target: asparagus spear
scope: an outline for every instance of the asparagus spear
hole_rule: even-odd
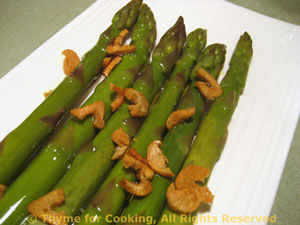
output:
[[[168,167],[176,174],[178,173],[190,149],[191,143],[200,120],[204,113],[205,109],[205,102],[201,95],[194,85],[191,85],[178,105],[178,109],[184,109],[194,107],[196,108],[196,112],[188,122],[179,124],[169,132],[164,139],[164,153],[168,159],[169,162]],[[142,198],[138,197],[134,197],[125,210],[122,215],[127,218],[131,215],[139,215],[146,218],[147,217],[152,219],[154,225],[160,214],[166,199],[161,197],[166,195],[166,192],[168,187],[172,181],[168,178],[157,175],[152,179],[152,192],[147,196]],[[204,49],[202,53],[199,57],[191,75],[192,82],[196,81],[197,76],[196,72],[199,68],[203,68],[211,74],[216,79],[217,79],[223,66],[225,58],[226,48],[224,45],[218,44],[213,44]],[[121,224],[134,224],[127,221],[127,223],[118,223]]]
[[[60,207],[56,207],[55,210],[65,212],[67,216],[74,216],[82,205],[96,190],[99,184],[106,174],[113,166],[113,162],[111,156],[114,150],[114,145],[111,139],[111,134],[116,130],[121,127],[132,136],[135,135],[139,127],[142,123],[144,119],[140,117],[132,119],[128,109],[128,105],[124,102],[120,109],[111,117],[106,126],[94,139],[80,150],[74,160],[69,171],[62,178],[53,189],[63,188],[65,196],[65,204]],[[183,23],[181,18],[177,23],[164,35],[155,49],[153,55],[152,63],[147,65],[145,69],[134,84],[133,89],[141,91],[150,103],[161,88],[164,80],[173,67],[181,51],[185,38],[182,31]],[[166,52],[167,46],[173,46],[172,51]],[[37,224],[43,224],[40,220]]]
[[[105,31],[101,34],[97,43],[83,58],[79,65],[70,76],[66,77],[48,98],[29,115],[26,120],[22,122],[19,126],[5,137],[0,144],[0,184],[10,184],[20,171],[24,164],[32,155],[37,147],[42,141],[54,128],[64,113],[68,111],[84,92],[102,68],[102,63],[106,53],[105,49],[123,29],[132,27],[139,12],[141,4],[141,0],[133,0],[116,13],[112,20],[112,25]]]
[[[240,94],[241,94],[246,82],[247,75],[253,52],[252,45],[252,41],[248,33],[245,32],[240,38],[237,45],[230,62],[230,67],[221,83],[221,86],[223,90],[223,95],[218,98],[212,105],[208,113],[201,124],[195,141],[190,153],[184,163],[183,168],[189,165],[195,165],[207,167],[212,170],[215,164],[220,157],[226,141],[227,133],[227,128],[238,102]],[[193,224],[193,222],[184,220],[179,215],[175,213],[167,206],[166,206],[163,211],[158,224],[162,225],[171,223],[166,219],[173,214],[173,221],[177,224]]]
[[[43,148],[41,152],[7,190],[0,202],[0,218],[1,224],[15,224],[27,215],[27,208],[28,204],[50,190],[65,172],[73,157],[73,154],[77,152],[82,145],[92,138],[96,134],[96,130],[93,126],[93,119],[90,117],[81,122],[73,116],[50,142]],[[133,29],[132,38],[132,44],[136,46],[136,52],[124,56],[122,61],[106,79],[97,86],[92,96],[88,99],[84,105],[88,105],[96,101],[101,100],[105,103],[105,120],[107,120],[111,113],[111,103],[113,99],[110,89],[110,83],[123,87],[131,86],[139,71],[146,62],[149,56],[156,38],[156,25],[151,12],[147,6],[144,6]],[[14,205],[16,207],[12,213],[10,207]]]
[[[137,135],[137,141],[130,145],[142,154],[145,154],[149,143],[156,139],[160,139],[162,136],[165,129],[165,125],[167,118],[173,109],[183,91],[189,77],[190,73],[198,54],[204,47],[206,43],[206,31],[199,29],[190,34],[187,39],[187,43],[182,56],[178,62],[157,102],[150,108],[150,113],[139,131]],[[96,216],[101,219],[98,224],[109,224],[109,220],[104,219],[108,215],[113,216],[118,214],[128,195],[118,184],[121,179],[125,178],[132,181],[135,180],[135,174],[123,168],[122,162],[120,160],[110,173],[92,200],[90,205],[84,211],[81,218],[80,224],[89,224],[87,217],[91,218],[92,216]]]

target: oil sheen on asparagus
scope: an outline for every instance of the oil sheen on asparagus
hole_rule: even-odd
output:
[[[168,166],[174,174],[178,173],[186,157],[189,152],[193,137],[206,108],[205,101],[197,89],[193,84],[197,79],[196,71],[200,68],[202,68],[209,72],[215,79],[217,79],[223,66],[225,60],[226,48],[224,45],[218,44],[213,44],[204,49],[202,53],[199,57],[191,75],[192,84],[186,92],[176,109],[184,109],[194,107],[196,108],[196,112],[192,117],[192,118],[183,123],[181,123],[168,132],[163,142],[164,146],[164,154],[169,160]],[[165,203],[166,190],[172,181],[172,179],[156,175],[152,180],[152,191],[148,196],[140,198],[141,197],[134,197],[124,211],[121,216],[127,218],[136,215],[140,216],[138,220],[143,220],[147,218],[152,221],[152,225],[157,220]],[[132,222],[128,222],[124,223],[117,223],[120,224],[135,224],[136,221]]]
[[[83,204],[97,189],[104,177],[112,167],[114,162],[111,160],[111,156],[114,151],[114,144],[111,139],[111,134],[116,130],[121,127],[132,136],[134,136],[145,118],[139,117],[132,118],[128,109],[128,105],[125,101],[120,109],[112,115],[105,127],[91,142],[87,144],[79,151],[72,164],[70,169],[55,186],[53,189],[60,188],[64,189],[65,199],[63,206],[57,207],[54,210],[65,212],[67,216],[74,216]],[[160,90],[165,79],[172,69],[181,51],[185,36],[182,35],[182,20],[180,19],[174,26],[167,31],[158,44],[153,53],[152,63],[147,65],[145,69],[136,81],[133,88],[142,92],[150,103]],[[45,224],[41,221],[37,221],[36,225],[41,224]],[[174,47],[171,51],[167,51],[171,45]],[[151,12],[148,7],[143,9]]]
[[[123,29],[132,27],[140,10],[141,1],[137,0],[133,0],[115,14],[112,20],[111,26],[101,34],[97,43],[83,58],[79,65],[70,76],[67,76],[47,99],[42,103],[14,130],[5,137],[0,143],[0,184],[9,185],[18,174],[23,167],[25,162],[32,156],[36,149],[43,140],[56,126],[56,125],[65,112],[68,112],[72,106],[81,96],[93,80],[99,73],[102,68],[103,60],[106,55],[105,49],[119,33]]]
[[[195,165],[207,167],[212,170],[215,164],[220,157],[226,141],[227,135],[227,128],[238,102],[240,96],[244,88],[253,52],[252,45],[252,41],[248,33],[244,33],[239,40],[230,62],[229,68],[224,78],[221,83],[221,86],[223,90],[223,94],[213,103],[208,113],[201,124],[195,141],[191,150],[187,158],[184,163],[183,168],[189,165]],[[172,211],[167,205],[163,210],[159,220],[158,225],[165,225],[169,224],[167,218],[173,218],[177,225],[182,224],[187,224],[192,225],[194,222],[187,220],[183,220],[181,216]]]
[[[92,117],[88,117],[82,121],[72,117],[53,138],[45,146],[40,153],[6,191],[3,197],[0,201],[0,224],[18,224],[28,214],[27,207],[29,203],[48,192],[52,188],[65,172],[74,155],[85,143],[96,135],[96,130],[93,125]],[[136,46],[135,52],[125,55],[122,61],[103,82],[98,85],[90,98],[86,101],[84,105],[88,105],[96,101],[101,100],[105,103],[105,120],[108,119],[111,113],[112,93],[110,89],[110,83],[123,87],[128,87],[132,85],[140,70],[144,66],[148,59],[156,38],[156,25],[151,13],[147,10],[141,10],[136,23],[133,28],[131,44]],[[15,207],[14,212],[9,209],[13,206]]]
[[[206,41],[206,31],[199,29],[190,34],[187,38],[187,43],[182,55],[171,75],[162,92],[158,99],[151,108],[148,116],[136,136],[137,140],[131,146],[144,155],[149,144],[154,140],[161,139],[165,129],[165,124],[168,117],[174,108],[183,91],[188,80],[192,68],[200,51],[205,47]],[[121,179],[125,178],[132,181],[135,180],[135,174],[130,170],[124,168],[121,161],[119,161],[110,173],[92,200],[90,205],[84,211],[81,218],[81,224],[89,224],[85,219],[86,215],[101,217],[102,219],[96,224],[110,224],[106,217],[108,215],[117,215],[122,208],[128,194],[118,184]]]

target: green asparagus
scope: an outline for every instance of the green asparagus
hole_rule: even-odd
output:
[[[227,133],[227,128],[238,102],[240,96],[245,85],[247,75],[253,52],[252,45],[252,41],[248,33],[244,33],[239,40],[230,62],[229,69],[221,83],[221,86],[223,90],[223,94],[213,103],[208,113],[201,124],[195,141],[190,153],[184,163],[183,168],[189,165],[195,165],[207,167],[212,170],[215,164],[220,157],[226,141]],[[169,224],[168,218],[172,215],[175,223],[178,224],[193,224],[193,222],[187,220],[183,220],[181,216],[175,213],[166,205],[159,220],[158,225],[162,225]]]
[[[140,10],[141,0],[133,0],[117,12],[113,18],[111,26],[106,31],[102,33],[96,45],[85,55],[80,63],[70,76],[67,76],[47,99],[40,105],[14,130],[5,137],[0,144],[0,184],[9,185],[18,174],[25,163],[33,154],[43,140],[56,126],[56,125],[65,112],[68,112],[72,106],[81,96],[93,80],[99,73],[102,68],[103,60],[106,55],[105,49],[107,45],[111,44],[113,40],[123,29],[132,27]]]
[[[40,154],[35,158],[25,170],[6,191],[3,197],[0,201],[0,223],[10,225],[18,223],[28,214],[27,207],[29,203],[48,192],[52,188],[65,172],[72,159],[74,154],[79,150],[82,145],[96,135],[96,130],[93,126],[93,118],[89,117],[82,121],[72,117],[64,126],[50,141],[42,150]],[[96,101],[101,100],[105,103],[105,115],[104,119],[107,120],[111,113],[111,103],[113,99],[110,89],[110,82],[118,86],[125,87],[132,85],[140,70],[147,61],[149,57],[156,38],[156,25],[152,13],[147,6],[143,6],[133,30],[132,35],[132,40],[131,44],[136,46],[135,52],[125,55],[122,61],[112,72],[106,79],[97,86],[92,96],[86,101],[84,105],[88,105]],[[13,212],[10,210],[11,206],[16,206]]]
[[[70,169],[55,186],[53,189],[63,188],[65,196],[65,204],[60,207],[56,207],[54,210],[65,212],[67,216],[74,216],[86,200],[94,193],[106,174],[112,167],[114,162],[111,160],[111,156],[114,151],[114,144],[111,139],[111,134],[116,130],[121,127],[131,136],[135,135],[144,118],[142,117],[131,118],[128,108],[128,104],[124,102],[121,107],[109,120],[106,126],[91,142],[86,145],[79,151],[72,164]],[[151,102],[161,87],[165,78],[170,72],[181,50],[185,37],[180,34],[183,25],[182,20],[178,20],[178,22],[164,35],[155,49],[153,55],[152,64],[148,64],[145,69],[136,81],[133,88],[143,93],[149,102]],[[166,47],[171,44],[175,46],[171,52],[165,52]],[[158,51],[164,55],[162,58],[158,53]],[[36,225],[43,224],[40,220]]]
[[[154,140],[161,139],[165,129],[165,124],[168,117],[172,111],[181,95],[188,80],[190,73],[200,51],[205,47],[206,41],[206,31],[199,29],[190,34],[187,38],[187,43],[184,49],[181,59],[177,62],[176,66],[157,101],[152,105],[148,116],[136,136],[137,140],[130,146],[144,155],[149,144]],[[109,220],[105,219],[107,215],[112,216],[118,214],[124,203],[128,194],[122,187],[118,185],[120,180],[124,178],[131,181],[135,180],[135,174],[124,168],[121,161],[119,161],[110,173],[94,197],[90,205],[84,211],[81,218],[80,224],[89,224],[89,220],[86,220],[86,216],[90,217],[95,216],[101,219],[98,224],[110,224]]]
[[[200,120],[205,111],[205,102],[200,93],[193,84],[197,80],[197,76],[196,72],[199,68],[203,68],[211,74],[216,79],[217,79],[223,66],[225,58],[226,49],[224,45],[218,44],[213,44],[204,49],[202,53],[199,57],[191,75],[192,84],[187,91],[177,107],[179,109],[184,109],[194,107],[196,108],[196,113],[187,122],[179,124],[169,132],[164,139],[163,143],[164,145],[164,151],[163,151],[169,162],[168,166],[174,174],[177,174],[183,163],[190,149],[191,143]],[[138,215],[142,217],[135,219],[137,220],[142,220],[148,218],[154,225],[160,214],[165,202],[165,197],[167,189],[171,182],[171,179],[157,175],[152,180],[152,192],[147,196],[142,198],[138,197],[134,197],[121,216],[127,218],[131,215]],[[117,224],[135,224],[128,222]]]

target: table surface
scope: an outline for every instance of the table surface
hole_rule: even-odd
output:
[[[2,55],[0,53],[0,78],[3,76],[33,51],[42,44],[94,2],[96,0],[24,0],[20,1],[14,0],[0,0],[0,7],[1,11],[0,18],[0,43]],[[300,194],[299,190],[300,182],[300,173],[297,171],[300,166],[300,121],[299,119],[286,164],[274,203],[271,214],[276,214],[276,225],[299,225],[300,219]],[[244,7],[258,12],[293,24],[300,25],[300,0],[237,0],[228,0],[231,2]]]

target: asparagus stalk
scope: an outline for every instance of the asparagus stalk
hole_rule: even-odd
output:
[[[99,184],[106,174],[112,167],[114,162],[111,160],[111,156],[114,151],[114,145],[111,139],[111,134],[117,129],[121,127],[132,136],[135,135],[139,127],[142,123],[144,119],[140,117],[132,119],[128,109],[128,105],[124,102],[120,109],[111,117],[106,126],[92,141],[86,145],[79,151],[72,164],[70,169],[56,185],[53,189],[60,188],[64,189],[65,199],[65,204],[60,207],[56,207],[55,210],[65,212],[67,216],[74,216],[83,204],[96,190]],[[151,102],[161,87],[167,75],[171,70],[181,51],[185,38],[185,36],[182,31],[183,24],[180,18],[177,23],[164,35],[155,49],[153,55],[152,63],[147,65],[145,69],[136,81],[133,88],[142,92],[149,102]],[[167,45],[173,45],[172,51],[166,52]],[[40,220],[36,225],[43,224]],[[151,12],[149,8],[146,9]]]
[[[96,130],[93,126],[93,121],[91,116],[83,121],[80,121],[73,116],[56,135],[50,141],[42,150],[41,152],[7,190],[0,202],[0,218],[1,224],[16,224],[27,215],[27,207],[29,203],[48,192],[52,188],[65,172],[72,159],[74,154],[79,150],[82,145],[96,135]],[[132,44],[136,46],[136,52],[124,56],[122,61],[103,82],[97,86],[92,96],[86,101],[84,105],[88,105],[96,101],[101,100],[105,103],[105,120],[107,120],[111,113],[111,103],[113,99],[110,89],[110,82],[118,86],[125,87],[132,85],[134,80],[137,76],[139,71],[147,61],[156,38],[156,26],[155,21],[152,16],[152,12],[147,9],[148,7],[144,6],[133,29],[132,38]],[[12,205],[16,206],[12,213],[10,209]]]
[[[204,47],[206,43],[206,31],[199,29],[190,34],[187,39],[187,43],[181,58],[177,63],[175,68],[171,75],[169,80],[166,84],[163,91],[154,105],[150,108],[150,112],[144,123],[137,134],[137,141],[130,145],[142,154],[146,154],[147,147],[152,141],[161,138],[165,129],[165,125],[167,118],[172,111],[183,91],[189,77],[192,68],[196,60],[198,54]],[[128,195],[118,184],[121,179],[125,178],[132,181],[135,180],[135,174],[123,168],[122,162],[120,160],[110,173],[96,194],[88,207],[84,211],[81,218],[80,224],[89,224],[89,218],[96,216],[100,219],[98,224],[110,224],[106,218],[107,214],[113,216],[119,213]]]
[[[196,108],[196,112],[188,122],[179,124],[169,132],[164,139],[164,153],[168,159],[169,163],[168,165],[174,174],[178,173],[190,149],[193,137],[202,116],[203,116],[205,109],[205,102],[201,95],[194,85],[192,84],[187,91],[177,107],[179,109],[184,109],[194,107]],[[128,218],[132,215],[139,215],[149,220],[153,221],[152,224],[155,224],[160,214],[166,199],[161,197],[166,195],[166,191],[172,180],[158,175],[156,175],[152,180],[152,192],[147,196],[142,198],[138,197],[134,197],[121,216]],[[197,80],[197,76],[196,72],[199,68],[203,68],[211,74],[216,79],[217,79],[223,66],[226,52],[226,46],[219,44],[213,44],[204,49],[202,53],[198,58],[197,63],[193,69],[191,76],[192,83]],[[125,223],[117,223],[120,224],[135,224],[133,223],[127,222]]]
[[[68,112],[71,107],[81,96],[102,68],[103,59],[106,55],[105,49],[123,29],[132,27],[139,12],[141,4],[141,0],[133,0],[116,13],[112,20],[112,25],[105,31],[101,34],[97,43],[83,58],[79,65],[70,76],[66,77],[48,98],[40,105],[14,130],[5,137],[0,144],[0,184],[9,185],[20,171],[26,161],[32,156],[35,151],[36,147],[40,145],[42,141],[56,126],[56,125],[65,112]]]
[[[245,32],[240,38],[237,45],[230,62],[230,67],[221,83],[223,91],[223,95],[218,98],[212,105],[208,113],[201,124],[195,141],[190,153],[184,163],[183,168],[189,165],[195,165],[207,167],[212,170],[215,164],[220,157],[226,141],[227,133],[227,128],[238,102],[240,96],[245,85],[247,75],[253,52],[252,45],[252,41],[248,33]],[[171,223],[167,219],[172,215],[173,221],[177,224],[193,224],[193,222],[184,219],[179,215],[175,213],[167,206],[163,210],[162,214],[158,223],[158,225],[162,225]]]

